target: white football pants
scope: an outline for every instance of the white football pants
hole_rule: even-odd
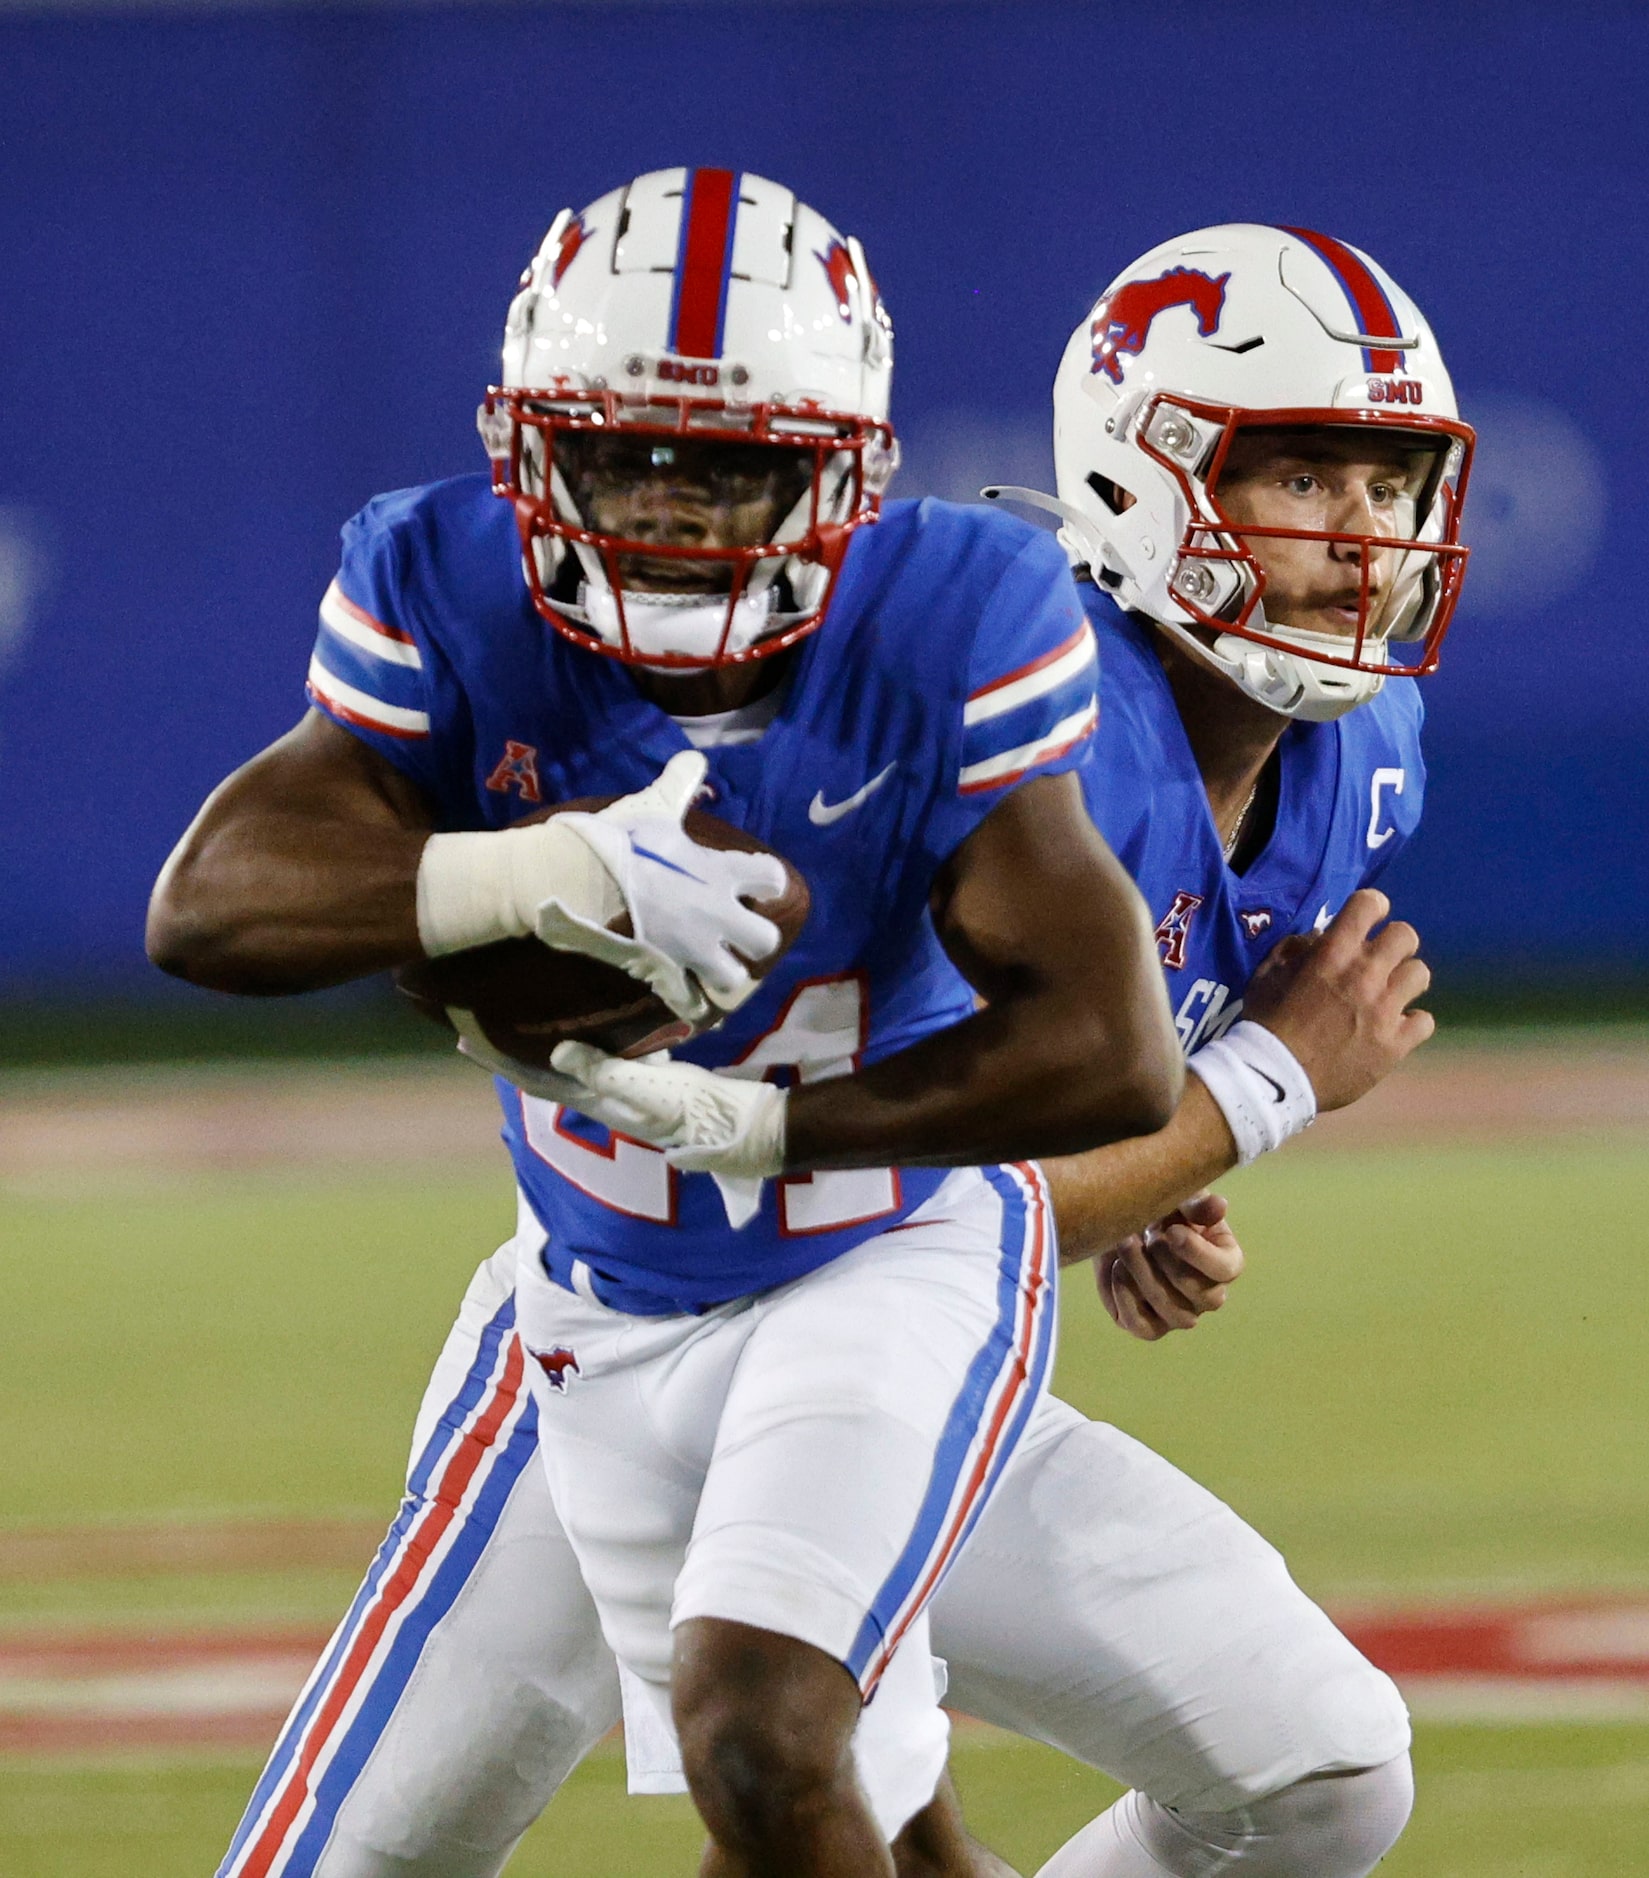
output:
[[[1303,1780],[1239,1809],[1203,1813],[1168,1809],[1134,1789],[1082,1831],[1037,1872],[1037,1878],[1245,1878],[1366,1878],[1400,1835],[1413,1804],[1413,1773],[1406,1753],[1379,1767]]]
[[[659,1745],[645,1791],[685,1791],[669,1708],[673,1628],[694,1618],[732,1621],[801,1640],[845,1665],[866,1698],[854,1745],[860,1783],[886,1839],[932,1799],[948,1755],[948,1730],[928,1644],[927,1601],[987,1503],[1045,1387],[1053,1342],[1055,1249],[1041,1172],[1031,1167],[957,1170],[909,1217],[795,1281],[691,1316],[632,1317],[545,1275],[536,1221],[518,1241],[517,1326],[535,1393],[550,1493],[623,1674],[627,1741],[646,1730]]]
[[[227,1878],[496,1878],[517,1841],[581,1757],[621,1719],[618,1677],[592,1600],[551,1503],[514,1323],[514,1246],[480,1267],[436,1367],[416,1424],[407,1496],[372,1570],[290,1717],[221,1869]],[[1279,1554],[1218,1500],[1125,1434],[1045,1397],[968,1543],[930,1606],[933,1651],[949,1664],[951,1706],[1057,1747],[1184,1816],[1232,1815],[1298,1785],[1343,1793],[1358,1782],[1307,1777],[1401,1763],[1410,1737],[1401,1697],[1290,1580]],[[1314,1836],[1293,1823],[1300,1861],[1264,1869],[1309,1878],[1341,1868],[1313,1863]],[[1057,1866],[1056,1878],[1128,1878],[1141,1867]],[[1176,1877],[1225,1867],[1161,1864]]]

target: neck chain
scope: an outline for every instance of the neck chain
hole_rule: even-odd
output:
[[[1241,837],[1248,815],[1254,804],[1259,786],[1258,776],[1242,806],[1234,823],[1230,834],[1223,844],[1222,859],[1229,864]]]

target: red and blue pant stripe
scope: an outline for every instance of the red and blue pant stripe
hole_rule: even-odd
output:
[[[536,1411],[525,1382],[511,1296],[489,1320],[464,1383],[443,1415],[409,1478],[406,1500],[353,1604],[292,1713],[218,1873],[218,1878],[310,1878],[331,1835],[341,1806],[388,1724],[432,1631],[452,1607],[487,1546],[518,1479],[537,1451]]]
[[[977,1522],[1002,1471],[1018,1443],[1045,1382],[1054,1341],[1056,1252],[1045,1179],[1033,1163],[983,1169],[1002,1202],[1003,1218],[995,1322],[970,1367],[940,1437],[927,1489],[906,1543],[868,1611],[846,1661],[868,1699],[906,1631],[927,1604]]]

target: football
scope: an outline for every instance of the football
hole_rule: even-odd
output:
[[[618,968],[582,954],[552,949],[531,936],[498,942],[404,965],[396,974],[396,987],[422,1014],[451,1029],[450,1007],[470,1011],[493,1047],[533,1067],[548,1068],[553,1049],[563,1041],[583,1041],[618,1055],[637,1056],[676,1045],[721,1020],[714,1010],[698,1027],[683,1021],[646,986]],[[780,941],[774,952],[750,965],[756,979],[764,978],[801,933],[811,902],[805,879],[779,855],[786,870],[786,888],[776,899],[755,903],[756,909],[780,929]],[[689,809],[684,824],[690,838],[706,848],[772,852],[758,839],[708,813]],[[617,798],[607,796],[573,800],[543,809],[523,819],[530,824],[570,810],[596,812]],[[627,915],[614,928],[628,932]]]

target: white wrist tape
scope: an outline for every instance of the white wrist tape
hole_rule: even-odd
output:
[[[616,881],[585,841],[553,820],[499,831],[431,835],[422,852],[417,878],[417,919],[420,941],[427,956],[436,956],[534,932],[539,907],[552,897],[577,916],[603,928],[626,907]]]
[[[1243,1020],[1232,1027],[1224,1036],[1201,1047],[1188,1058],[1187,1067],[1199,1076],[1226,1120],[1238,1150],[1238,1165],[1246,1165],[1308,1127],[1317,1115],[1316,1095],[1307,1073],[1284,1043],[1258,1022]]]

